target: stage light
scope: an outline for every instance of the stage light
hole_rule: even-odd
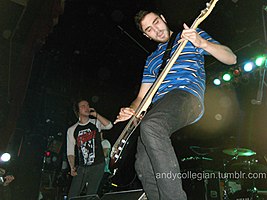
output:
[[[251,62],[249,62],[245,64],[243,68],[245,72],[249,72],[253,70],[254,66],[255,65]]]
[[[52,162],[56,162],[58,160],[57,156],[53,156],[52,158]]]
[[[50,157],[51,156],[51,152],[50,151],[46,151],[45,154],[46,157]]]
[[[238,76],[242,73],[241,72],[239,69],[234,69],[233,71],[233,75],[237,77]]]
[[[220,79],[216,78],[213,80],[214,85],[219,86],[221,83]]]
[[[261,66],[264,64],[266,58],[263,56],[259,56],[261,57],[257,57],[255,61],[255,64],[260,67]]]
[[[4,153],[2,154],[0,159],[2,160],[0,161],[7,162],[11,159],[11,155],[8,153]]]
[[[226,82],[230,81],[232,77],[231,76],[229,73],[225,73],[222,77],[222,79]]]
[[[218,76],[213,78],[209,80],[215,85],[218,86],[222,86],[232,84],[236,86],[240,83],[244,83],[247,84],[250,78],[254,73],[254,72],[258,72],[261,68],[265,67],[266,70],[267,66],[267,54],[261,54],[259,56],[247,59],[245,62],[235,65],[232,66],[225,71],[214,76]]]

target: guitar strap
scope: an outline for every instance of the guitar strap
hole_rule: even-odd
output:
[[[170,57],[171,52],[172,48],[173,45],[176,37],[178,33],[179,32],[173,32],[173,34],[171,36],[169,41],[168,42],[167,47],[162,59],[163,61],[161,67],[160,67],[158,75],[160,74],[166,65],[167,63],[167,61]]]

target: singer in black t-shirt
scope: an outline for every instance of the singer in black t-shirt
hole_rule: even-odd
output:
[[[92,194],[97,194],[98,188],[104,173],[104,169],[105,163],[101,141],[100,134],[101,130],[107,130],[112,128],[112,123],[104,117],[97,113],[95,109],[90,107],[88,101],[82,99],[77,101],[74,105],[74,111],[79,120],[79,121],[69,128],[67,132],[67,155],[71,171],[71,175],[73,178],[69,192],[68,198],[80,196],[82,191],[85,190],[87,195]],[[77,149],[78,163],[75,163],[75,149]],[[94,118],[90,118],[91,115]]]

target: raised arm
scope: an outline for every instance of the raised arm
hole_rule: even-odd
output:
[[[103,129],[107,130],[112,128],[113,126],[111,122],[109,120],[98,113],[96,111],[94,108],[91,108],[91,110],[90,115],[96,118],[97,118],[97,119],[101,124],[101,129]]]
[[[231,49],[226,46],[218,44],[212,43],[206,40],[204,40],[203,44],[201,48],[202,48],[209,53],[218,60],[223,63],[229,65],[236,64],[236,60],[237,60],[236,56],[231,50]]]
[[[209,53],[218,60],[223,63],[229,65],[236,64],[237,60],[237,58],[235,54],[233,53],[231,49],[226,46],[220,44],[216,44],[208,41],[204,39],[199,35],[195,29],[190,29],[185,23],[184,25],[184,29],[181,36],[182,39],[186,39],[193,43],[194,46],[204,49],[205,51]]]

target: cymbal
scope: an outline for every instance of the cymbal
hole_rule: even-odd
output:
[[[228,155],[235,156],[251,156],[256,154],[257,153],[249,149],[241,148],[231,148],[229,149],[224,149],[223,152],[224,153]]]

